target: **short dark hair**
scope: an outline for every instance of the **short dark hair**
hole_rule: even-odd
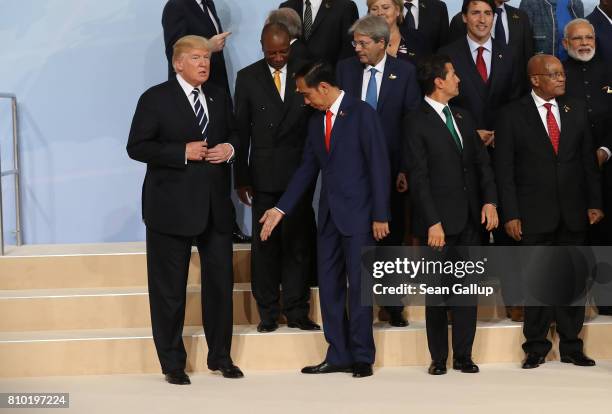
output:
[[[277,34],[281,33],[286,34],[289,40],[291,40],[291,36],[288,29],[284,24],[276,22],[272,22],[265,25],[262,30],[261,35],[261,41],[263,42],[264,37],[268,32],[272,32],[272,34]]]
[[[465,15],[467,14],[469,4],[473,2],[483,2],[489,4],[493,12],[495,12],[497,6],[496,5],[494,1],[495,0],[463,0],[461,11],[462,14]]]
[[[424,94],[429,95],[435,91],[435,79],[437,78],[446,79],[448,72],[446,66],[447,63],[451,63],[451,59],[446,55],[431,55],[420,60],[417,67],[417,79]]]
[[[312,62],[309,62],[303,65],[295,74],[294,79],[303,78],[308,88],[316,88],[321,82],[325,82],[335,87],[338,86],[336,81],[335,72],[330,64],[324,61],[316,61]]]

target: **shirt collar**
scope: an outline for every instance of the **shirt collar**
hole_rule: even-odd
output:
[[[199,93],[202,94],[202,92],[201,85],[197,87],[195,87],[190,84],[179,74],[177,74],[176,77],[179,84],[185,93],[187,97],[190,97],[193,91],[193,89],[198,89]]]
[[[414,7],[414,9],[417,9],[419,5],[419,0],[409,0],[412,3]],[[404,6],[404,13],[407,13],[407,10]],[[402,3],[404,3],[408,0],[406,0]]]
[[[364,70],[365,71],[367,72],[368,71],[372,68],[374,67],[377,71],[377,72],[384,73],[385,64],[387,59],[387,54],[385,53],[383,57],[379,63],[374,66],[372,66],[368,64]]]
[[[487,51],[491,52],[492,50],[492,40],[490,35],[488,39],[483,45],[482,43],[482,45],[476,42],[469,37],[469,35],[466,35],[469,47],[472,52],[476,52],[479,47],[484,47]]]
[[[287,64],[286,64],[279,70],[281,74],[285,74],[287,71]],[[273,75],[274,73],[276,69],[275,69],[269,65],[267,66]]]
[[[341,103],[345,94],[341,89],[340,94],[336,100],[334,102],[329,109],[333,114],[333,115],[337,115],[338,114]]]
[[[499,6],[496,5],[496,9],[499,8],[503,10],[504,12],[505,13],[506,13],[505,6],[505,2],[503,3]],[[494,12],[495,14],[495,9]]]
[[[551,103],[554,107],[558,106],[555,98],[552,99],[548,101],[545,100],[540,97],[532,90],[531,95],[534,100],[537,107],[541,107],[546,103]]]
[[[444,108],[448,105],[439,102],[428,96],[425,96],[424,99],[438,114],[443,114],[443,113]]]

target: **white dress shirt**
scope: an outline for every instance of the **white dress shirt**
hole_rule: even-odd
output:
[[[205,10],[205,7],[202,0],[195,0],[196,2],[203,11],[208,13],[215,27],[216,32],[218,35],[220,31],[216,20],[213,13],[212,12],[207,6]]]
[[[439,115],[442,120],[445,125],[446,123],[446,116],[443,111],[448,105],[439,102],[433,99],[428,96],[425,96],[424,99],[435,111]],[[451,116],[453,123],[455,129],[459,137],[462,146],[464,145],[462,136],[454,118],[454,116]],[[450,114],[452,115],[452,110]]]
[[[539,113],[540,117],[545,128],[550,137],[548,129],[547,120],[547,110],[544,106],[545,103],[552,103],[551,111],[557,123],[560,132],[561,130],[560,114],[558,104],[554,98],[548,101],[545,100],[540,97],[532,90],[531,95],[535,103]]]
[[[315,20],[318,12],[322,3],[322,0],[310,0],[312,13],[312,22],[314,23]],[[305,0],[303,2],[303,12],[306,9]],[[304,16],[305,15],[301,16],[304,17]]]
[[[407,0],[407,1],[412,3],[413,5],[410,10],[414,18],[415,24],[415,29],[418,29],[419,25],[419,1],[417,0]],[[403,13],[404,17],[405,18],[408,12],[408,10],[404,5],[403,9]]]
[[[466,35],[468,43],[474,62],[476,63],[477,56],[479,47],[484,47],[483,53],[483,57],[487,71],[487,77],[490,77],[491,68],[492,50],[492,40],[490,36],[487,41],[482,45],[476,42],[469,37],[469,35]]]
[[[280,69],[280,77],[281,85],[280,96],[283,101],[284,101],[285,90],[286,86],[287,72],[287,65],[284,66],[284,67]],[[269,69],[271,72],[272,78],[274,78],[274,72],[277,70],[272,67],[268,65]]]
[[[196,88],[190,84],[179,74],[177,74],[176,77],[179,84],[183,90],[195,114],[195,106],[192,93],[195,88],[199,91],[198,98],[200,102],[208,120],[210,120],[207,104],[204,94],[201,88],[201,85]],[[233,145],[227,143],[231,148],[231,154],[227,162],[233,159],[235,153]],[[185,153],[185,164],[187,164],[187,156]],[[191,140],[196,141],[194,136]]]
[[[509,42],[509,28],[508,23],[507,10],[505,9],[505,5],[503,2],[502,5],[495,7],[497,8],[501,8],[503,11],[501,15],[503,28],[505,33],[506,44],[510,43]],[[497,14],[494,9],[494,17],[493,24],[491,32],[491,35],[494,39],[495,35],[495,29],[497,22],[498,15]]]
[[[383,77],[385,65],[387,57],[386,52],[381,61],[374,66],[368,65],[367,64],[365,70],[364,68],[362,87],[361,98],[362,102],[366,100],[367,89],[371,76],[370,70],[374,67],[377,71],[375,75],[376,84],[377,88],[377,101],[379,95]]]

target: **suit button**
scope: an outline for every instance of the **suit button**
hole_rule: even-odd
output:
[[[589,113],[593,111],[592,110],[590,107],[588,110]]]
[[[582,71],[585,72],[587,69],[584,67],[582,67]]]
[[[465,191],[467,191],[467,187],[464,186],[463,189]]]
[[[586,97],[588,99],[590,99],[591,95],[589,94],[587,94]]]
[[[275,126],[274,125],[273,123],[270,123],[268,127],[271,129]]]
[[[265,110],[265,106],[261,106],[260,110],[261,108],[261,110]]]
[[[463,169],[464,173],[467,173],[469,171],[467,170],[469,169],[465,168]]]
[[[587,85],[589,84],[589,81],[584,81],[584,84]]]

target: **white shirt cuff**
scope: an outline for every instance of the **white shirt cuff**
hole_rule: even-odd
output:
[[[609,160],[612,155],[612,152],[606,147],[603,146],[598,148],[601,149],[606,152],[607,156],[606,163]]]
[[[227,144],[231,146],[232,151],[230,156],[226,162],[229,163],[233,160],[235,153],[235,151],[233,145],[232,145],[228,143]]]
[[[285,214],[286,213],[277,207],[274,207],[274,209],[278,211],[284,216]]]

